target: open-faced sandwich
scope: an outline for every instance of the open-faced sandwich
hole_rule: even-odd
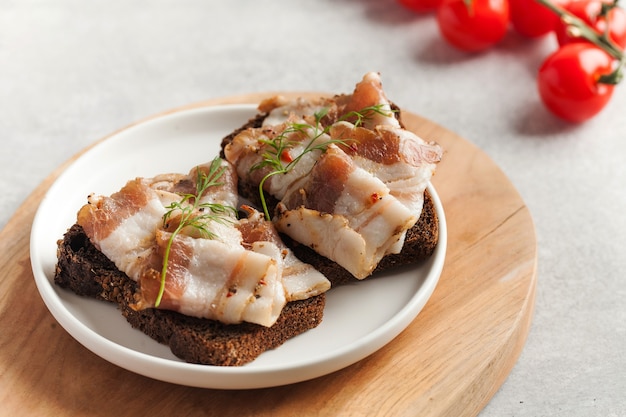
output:
[[[322,321],[326,292],[336,285],[363,280],[383,270],[424,260],[432,254],[438,241],[438,221],[427,186],[443,151],[436,145],[425,141],[403,127],[399,110],[385,97],[378,73],[367,73],[352,93],[310,100],[274,97],[259,104],[259,115],[223,139],[221,155],[183,174],[169,173],[150,178],[134,178],[112,196],[91,195],[78,213],[76,222],[59,241],[55,283],[78,294],[117,303],[129,323],[161,343],[168,344],[175,355],[188,362],[226,366],[242,365],[297,335],[316,326]]]

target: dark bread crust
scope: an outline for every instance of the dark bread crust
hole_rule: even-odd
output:
[[[229,325],[216,321],[186,316],[176,312],[156,309],[134,310],[131,306],[135,301],[137,286],[127,275],[117,269],[113,263],[92,244],[79,225],[73,225],[58,243],[58,261],[55,273],[55,283],[80,295],[116,303],[124,316],[131,325],[161,343],[167,344],[176,356],[188,362],[201,364],[223,366],[238,366],[252,361],[265,351],[276,348],[289,339],[319,325],[322,319],[325,302],[325,294],[300,301],[288,303],[275,324],[271,328],[249,323]]]
[[[374,271],[373,275],[399,267],[416,263],[428,258],[434,253],[439,237],[439,223],[433,200],[427,189],[424,194],[424,202],[422,211],[417,222],[407,233],[402,251],[398,254],[391,254],[384,257]],[[304,262],[310,264],[317,269],[331,281],[332,286],[336,286],[359,281],[352,274],[336,263],[320,255],[310,248],[297,242],[285,235],[281,235],[282,239],[292,250],[296,256]],[[245,178],[240,177],[238,183],[238,191],[239,195],[257,207],[262,206],[258,192],[258,184],[253,184]],[[223,148],[232,141],[238,133],[249,128],[257,128],[262,126],[263,121],[268,115],[264,113],[259,113],[243,125],[222,139],[220,157],[225,158]],[[265,195],[271,213],[278,202],[272,195]],[[401,113],[398,107],[392,103],[396,116],[402,127]]]

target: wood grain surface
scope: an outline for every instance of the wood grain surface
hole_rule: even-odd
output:
[[[407,127],[427,139],[437,141],[446,151],[433,181],[446,213],[448,232],[447,257],[439,285],[421,313],[407,329],[381,350],[349,367],[326,376],[289,386],[254,390],[228,391],[193,388],[156,381],[130,372],[109,363],[84,348],[60,327],[46,308],[36,288],[30,265],[29,236],[33,217],[44,194],[57,177],[80,153],[53,172],[25,201],[0,234],[0,415],[109,416],[189,416],[200,415],[233,416],[280,416],[303,415],[330,416],[476,416],[505,380],[521,352],[529,330],[535,300],[537,249],[533,222],[528,210],[515,188],[493,161],[473,144],[454,133],[414,114],[403,112],[402,117]],[[212,100],[191,105],[186,108],[232,103],[255,103],[272,93],[261,93]],[[314,93],[287,93],[305,96]]]

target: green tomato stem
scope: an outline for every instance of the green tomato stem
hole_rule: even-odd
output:
[[[562,22],[570,28],[578,37],[583,38],[590,42],[604,51],[617,60],[618,64],[612,73],[601,76],[598,81],[601,83],[612,84],[616,84],[620,82],[623,77],[623,68],[626,64],[626,55],[615,43],[611,41],[608,35],[608,29],[603,34],[599,34],[579,18],[548,0],[536,0],[540,3],[558,15]]]

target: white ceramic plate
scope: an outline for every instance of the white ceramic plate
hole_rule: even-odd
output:
[[[78,296],[53,284],[56,255],[56,242],[75,221],[76,213],[91,192],[107,195],[119,189],[129,180],[138,176],[147,177],[166,172],[187,172],[195,165],[209,161],[218,154],[221,138],[244,123],[256,113],[256,107],[251,105],[232,105],[207,107],[173,112],[124,129],[89,149],[62,173],[46,194],[36,214],[31,233],[31,262],[38,290],[51,313],[67,332],[88,349],[108,361],[126,369],[156,379],[189,386],[224,389],[242,389],[268,387],[304,381],[333,372],[361,360],[387,344],[410,324],[429,299],[438,281],[444,262],[446,247],[446,223],[441,203],[433,187],[429,188],[434,200],[440,223],[440,239],[434,255],[422,264],[395,272],[381,279],[373,279],[331,290],[328,294],[323,322],[316,328],[290,340],[275,350],[266,352],[253,362],[241,367],[218,367],[185,363],[174,356],[166,345],[161,345],[128,324],[114,305]]]

